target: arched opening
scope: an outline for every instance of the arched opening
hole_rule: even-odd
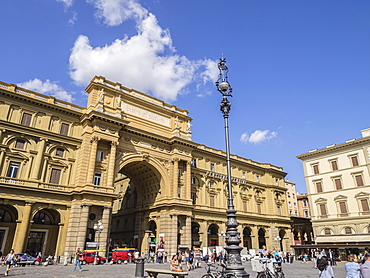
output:
[[[143,248],[143,251],[148,249],[153,250],[148,246],[156,242],[152,242],[148,244],[144,242],[148,237],[148,234],[142,233],[139,223],[150,217],[150,207],[161,198],[161,193],[164,189],[164,182],[160,171],[150,163],[150,159],[148,160],[143,159],[142,156],[132,158],[130,162],[126,161],[121,167],[116,176],[114,185],[115,191],[119,196],[113,207],[111,230],[112,248],[120,247]],[[149,221],[147,230],[154,236],[149,237],[152,239],[156,238],[156,227],[154,221]]]
[[[258,231],[258,239],[259,249],[263,249],[261,248],[265,245],[266,247],[265,231],[263,228],[260,228]]]
[[[157,234],[157,225],[155,221],[151,220],[148,224],[147,227],[149,228],[145,231],[148,235],[148,252],[150,253],[154,253],[156,252]]]
[[[279,243],[280,251],[284,251],[284,243],[283,245],[284,238],[286,234],[286,231],[282,229],[279,232]]]
[[[243,231],[243,247],[245,247],[249,249],[253,248],[252,247],[251,230],[249,227],[245,227]]]
[[[12,248],[11,244],[12,244],[15,233],[16,225],[16,219],[18,218],[18,214],[15,208],[11,206],[8,205],[4,206],[0,205],[0,250],[1,250],[3,254]]]
[[[215,246],[219,246],[218,232],[219,228],[216,224],[211,224],[208,229],[208,247]]]
[[[30,228],[28,239],[25,251],[29,254],[36,256],[38,252],[42,252],[43,255],[54,255],[59,231],[60,215],[57,211],[49,209],[42,209],[34,215],[32,220],[33,222]]]
[[[192,222],[192,246],[196,248],[200,248],[201,247],[200,234],[200,225],[197,223],[196,222]]]

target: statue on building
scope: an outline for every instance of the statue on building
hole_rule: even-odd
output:
[[[116,108],[122,109],[122,104],[121,95],[118,95],[117,99],[116,97]]]
[[[105,93],[103,88],[102,88],[99,94],[99,102],[103,102]]]

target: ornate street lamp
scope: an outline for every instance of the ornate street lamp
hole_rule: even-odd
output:
[[[96,265],[97,263],[98,248],[100,241],[100,235],[101,233],[104,229],[104,227],[101,221],[97,221],[99,222],[95,225],[94,224],[93,230],[94,228],[95,232],[98,232],[98,241],[96,245],[96,251],[94,259],[94,263],[92,264]]]
[[[230,162],[229,132],[228,121],[231,104],[227,97],[232,97],[232,89],[228,81],[228,68],[226,65],[226,60],[223,56],[218,63],[219,73],[219,77],[216,83],[217,90],[222,94],[223,98],[220,104],[220,108],[224,118],[226,148],[226,152],[228,192],[228,207],[226,211],[227,215],[225,249],[227,252],[227,264],[225,272],[235,274],[239,277],[244,278],[248,278],[249,276],[242,265],[241,257],[240,253],[243,248],[239,246],[241,242],[240,234],[237,230],[236,211],[233,204],[231,169]]]

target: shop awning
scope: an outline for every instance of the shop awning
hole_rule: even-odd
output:
[[[363,243],[370,244],[370,234],[368,235],[339,235],[321,236],[317,236],[314,243],[319,244],[325,243],[334,244],[340,243],[343,244],[361,244]]]

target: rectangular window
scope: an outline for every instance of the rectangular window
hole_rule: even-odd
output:
[[[325,228],[324,232],[326,236],[327,235],[330,235],[331,234],[331,230],[329,228]]]
[[[258,174],[256,177],[256,182],[260,182],[260,178]]]
[[[363,179],[362,180],[362,175],[357,175],[355,176],[356,184],[358,187],[363,186],[364,186]]]
[[[8,177],[13,178],[17,178],[18,172],[20,167],[20,163],[18,162],[13,162],[11,161],[8,169],[7,176]]]
[[[361,201],[362,211],[364,212],[368,212],[370,211],[369,206],[368,200],[366,199],[362,199]]]
[[[23,113],[21,123],[21,125],[28,126],[30,126],[31,121],[32,117],[32,114],[27,113]]]
[[[94,175],[94,179],[93,184],[99,186],[101,185],[101,173],[95,173]]]
[[[323,216],[327,216],[326,205],[324,204],[320,204],[320,215]]]
[[[257,204],[257,213],[260,214],[262,213],[261,204]]]
[[[60,148],[58,148],[57,147],[55,156],[59,157],[63,157],[64,155],[64,149]]]
[[[281,215],[281,208],[279,207],[277,207],[277,215]]]
[[[308,215],[308,211],[304,211],[305,217],[310,217]]]
[[[359,166],[358,159],[358,157],[356,156],[352,156],[351,159],[352,165],[353,167],[358,166]]]
[[[312,166],[314,174],[319,174],[319,169],[318,164],[316,164]]]
[[[62,123],[61,125],[60,134],[63,135],[68,135],[69,127],[69,125],[65,123]]]
[[[322,183],[320,182],[316,182],[315,185],[316,185],[316,189],[318,193],[323,192],[322,185]]]
[[[340,213],[343,214],[347,214],[347,211],[346,202],[339,202]]]
[[[215,167],[214,163],[211,163],[210,165],[210,169],[213,173],[215,171]]]
[[[51,171],[50,179],[49,183],[58,184],[59,184],[61,174],[61,170],[57,169],[54,169],[54,167]]]
[[[197,166],[196,160],[197,159],[193,158],[192,157],[191,166],[196,168]]]
[[[195,177],[191,177],[191,183],[192,185],[196,184],[196,178]]]
[[[247,212],[247,201],[243,201],[243,211]]]
[[[334,161],[331,161],[331,166],[333,171],[339,170],[338,169],[338,165],[336,160],[332,160]]]
[[[103,161],[104,159],[104,152],[102,151],[97,151],[97,159],[95,160],[99,161]]]
[[[209,183],[211,188],[214,188],[214,181],[210,181]]]
[[[210,196],[210,206],[213,207],[214,207],[215,203],[214,205],[214,196]]]
[[[181,198],[181,188],[182,187],[178,186],[178,198]]]
[[[20,139],[17,139],[15,144],[15,148],[20,149],[24,149],[25,143],[25,141]]]
[[[178,169],[178,177],[180,178],[182,175],[182,169]]]
[[[195,192],[192,192],[191,198],[192,196],[192,202],[194,206],[196,203],[196,201],[197,197]]]
[[[345,230],[345,234],[352,234],[352,229],[350,227],[346,227]]]
[[[244,172],[242,172],[242,179],[246,179],[246,173]]]
[[[337,179],[334,179],[336,189],[338,190],[342,189],[342,185],[341,180],[340,178],[335,178]]]

